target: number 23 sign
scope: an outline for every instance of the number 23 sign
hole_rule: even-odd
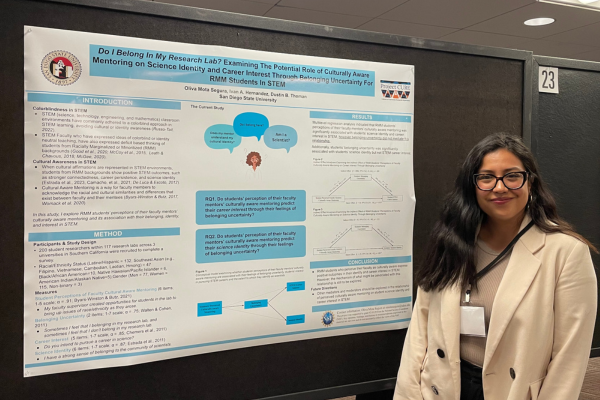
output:
[[[554,93],[559,93],[558,78],[558,68],[544,67],[539,66],[539,92]]]

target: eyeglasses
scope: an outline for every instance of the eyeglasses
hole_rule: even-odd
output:
[[[528,178],[528,172],[524,171],[516,171],[514,172],[510,172],[501,177],[496,177],[495,175],[487,174],[474,174],[473,179],[476,186],[481,190],[486,191],[492,191],[500,180],[506,188],[510,190],[516,190],[522,188]]]

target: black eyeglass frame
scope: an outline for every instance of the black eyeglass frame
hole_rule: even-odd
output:
[[[486,191],[491,191],[495,189],[498,183],[498,181],[502,181],[504,187],[510,190],[517,190],[523,187],[526,182],[528,178],[529,172],[525,171],[513,171],[507,173],[501,177],[496,176],[488,173],[474,174],[473,177],[473,181],[475,185],[479,190]],[[523,175],[524,178],[522,184],[518,187],[514,188],[508,187],[504,181],[505,176],[512,174],[516,174],[514,173]],[[489,189],[482,189],[477,183],[477,177],[482,175],[486,175],[494,177],[496,181],[493,186]]]

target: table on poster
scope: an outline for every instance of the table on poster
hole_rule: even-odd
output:
[[[24,376],[127,365],[242,347],[313,338],[408,327],[412,301],[412,232],[415,202],[413,176],[414,70],[412,66],[303,56],[30,27],[25,27],[25,222]]]

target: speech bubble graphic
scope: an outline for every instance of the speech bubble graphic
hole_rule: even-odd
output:
[[[237,135],[232,125],[218,124],[209,127],[205,132],[204,139],[207,146],[213,149],[228,149],[232,153],[234,148],[241,144],[241,137]]]
[[[234,120],[233,126],[235,131],[239,136],[246,137],[256,137],[260,141],[265,131],[269,126],[269,122],[266,116],[258,113],[247,112],[238,115]]]
[[[277,125],[270,127],[266,130],[264,135],[265,139],[265,143],[269,148],[276,149],[285,149],[289,153],[290,149],[297,144],[298,137],[297,132],[295,129],[289,126],[281,125]]]

